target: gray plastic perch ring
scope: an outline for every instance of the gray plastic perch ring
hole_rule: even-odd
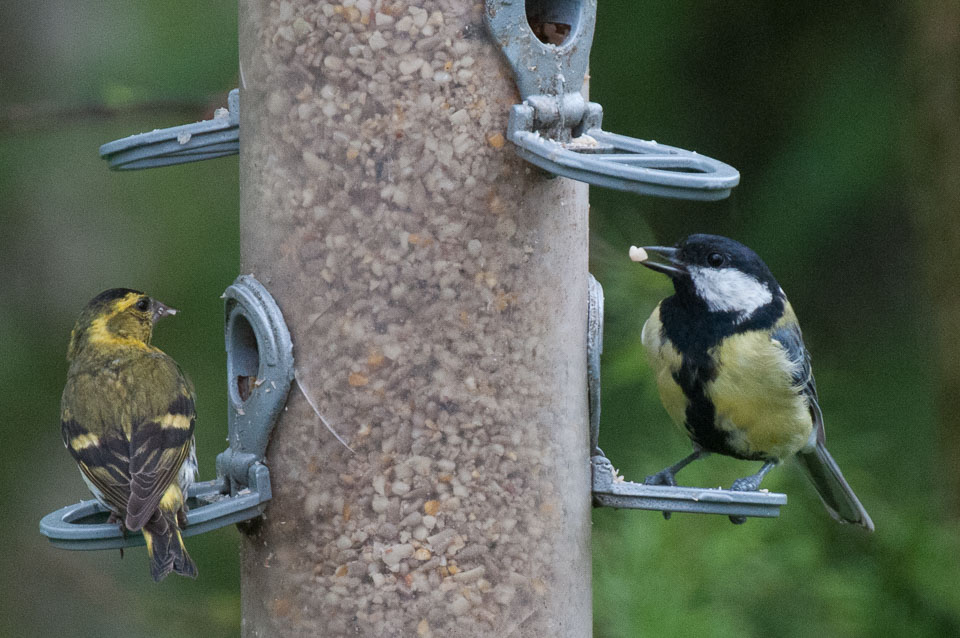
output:
[[[512,107],[509,116],[507,136],[521,157],[551,174],[586,182],[597,186],[656,196],[698,200],[725,199],[739,182],[739,171],[724,163],[691,151],[606,132],[601,129],[602,106],[584,99],[581,93],[588,65],[596,19],[597,0],[486,0],[485,17],[488,28],[514,73],[522,102]],[[533,30],[535,24],[539,28],[550,27],[563,36],[558,44],[544,41]]]
[[[228,109],[217,109],[213,119],[179,126],[171,127],[134,135],[101,145],[99,155],[108,162],[112,170],[128,170],[158,167],[228,156],[239,153],[239,89],[233,89],[228,96]]]

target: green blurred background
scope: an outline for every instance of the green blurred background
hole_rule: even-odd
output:
[[[670,522],[651,512],[600,510],[593,517],[596,636],[960,636],[960,576],[955,473],[958,454],[937,408],[945,383],[936,360],[945,343],[935,274],[946,249],[932,239],[952,234],[953,209],[931,213],[924,189],[953,191],[960,175],[923,159],[928,139],[911,135],[930,128],[916,94],[960,62],[923,57],[943,38],[955,44],[960,27],[921,2],[804,3],[601,0],[592,62],[591,95],[605,106],[605,129],[696,150],[737,166],[743,181],[729,201],[705,204],[652,199],[593,189],[591,262],[607,296],[602,447],[627,478],[637,480],[686,454],[690,444],[667,423],[639,345],[639,328],[657,300],[670,292],[665,279],[628,262],[629,244],[671,243],[689,232],[718,232],[740,239],[761,253],[792,298],[813,354],[831,450],[877,523],[874,536],[832,522],[794,465],[772,472],[764,486],[791,496],[779,520],[756,520],[734,527],[723,517],[674,516]],[[157,586],[148,578],[143,551],[82,553],[56,550],[36,531],[41,515],[88,495],[60,441],[57,422],[67,337],[78,310],[94,294],[113,285],[141,288],[183,311],[182,317],[162,326],[155,340],[191,373],[199,392],[201,478],[210,478],[225,436],[221,292],[239,272],[237,159],[232,158],[143,172],[111,173],[97,156],[98,145],[132,133],[202,119],[237,85],[236,3],[43,1],[0,6],[0,336],[4,529],[0,546],[0,636],[231,636],[239,634],[238,539],[232,527],[188,541],[203,574],[197,582],[172,577]],[[714,457],[683,472],[684,483],[718,486],[753,471],[755,465]]]

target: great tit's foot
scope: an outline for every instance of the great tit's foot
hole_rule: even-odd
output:
[[[761,477],[753,476],[742,478],[736,480],[731,487],[731,491],[755,491],[759,488],[759,484]],[[746,516],[736,515],[734,516],[729,516],[729,520],[736,525],[740,525],[746,523]]]
[[[752,476],[750,477],[742,478],[735,481],[730,489],[733,491],[756,491],[759,486],[759,480],[755,482],[751,481],[756,477]],[[729,516],[729,520],[736,525],[740,525],[746,523],[746,516],[737,515],[735,516]]]
[[[672,468],[668,468],[655,474],[647,476],[644,481],[644,485],[652,485],[675,486],[677,485]],[[668,511],[664,511],[662,512],[664,520],[670,520],[672,512]]]
[[[112,524],[117,526],[122,536],[125,538],[127,529],[123,520],[117,513],[111,512],[108,517],[107,524]]]
[[[675,479],[675,475],[671,468],[667,468],[655,474],[647,476],[644,481],[644,485],[655,485],[676,486],[677,484]]]
[[[774,460],[770,460],[765,462],[759,471],[752,475],[735,480],[730,489],[733,491],[758,491],[761,483],[766,474],[774,467],[776,466],[778,461]]]
[[[765,476],[772,468],[776,466],[777,461],[767,461],[756,474],[741,478],[734,481],[730,489],[732,491],[754,492],[759,490],[760,484]],[[736,515],[728,517],[733,524],[743,524],[746,520],[745,516]]]
[[[758,474],[738,479],[734,481],[730,489],[732,491],[742,491],[746,492],[753,491],[757,491],[764,475]],[[734,516],[729,516],[729,520],[736,525],[740,525],[746,523],[746,516],[736,515]]]
[[[742,491],[746,492],[751,491],[757,491],[762,480],[763,476],[759,474],[741,478],[734,481],[730,489],[733,491]]]
[[[644,485],[654,485],[675,486],[677,485],[674,473],[671,467],[652,475],[647,476],[644,481]],[[665,520],[670,520],[671,516],[671,512],[667,511],[663,511],[662,513]]]
[[[710,453],[696,448],[692,453],[680,461],[655,474],[645,477],[644,485],[650,485],[677,486],[675,474],[695,460],[706,457]],[[663,513],[665,520],[669,520],[671,515],[670,511],[664,511]]]
[[[655,474],[646,477],[644,484],[649,485],[656,485],[677,486],[674,475],[693,461],[708,456],[710,453],[696,448],[694,452],[678,462],[666,468]]]

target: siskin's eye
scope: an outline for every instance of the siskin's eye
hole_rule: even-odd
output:
[[[150,305],[150,301],[148,298],[144,297],[137,302],[136,307],[139,311],[145,312],[149,309]]]
[[[726,261],[723,255],[719,253],[715,252],[708,255],[707,260],[709,266],[714,268],[718,268],[722,266]]]

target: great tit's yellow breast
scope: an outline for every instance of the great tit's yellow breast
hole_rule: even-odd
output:
[[[715,405],[717,427],[727,432],[729,445],[746,456],[758,454],[779,458],[784,458],[799,451],[808,441],[813,425],[812,417],[806,400],[793,381],[795,363],[790,360],[784,348],[770,337],[770,331],[762,330],[732,335],[713,348],[711,354],[717,364],[715,378],[705,385],[705,396]]]
[[[673,421],[679,428],[683,429],[687,404],[687,400],[681,388],[675,380],[675,375],[679,370],[682,364],[682,356],[670,342],[663,337],[659,303],[643,326],[641,340],[647,353],[655,378],[662,403]]]

